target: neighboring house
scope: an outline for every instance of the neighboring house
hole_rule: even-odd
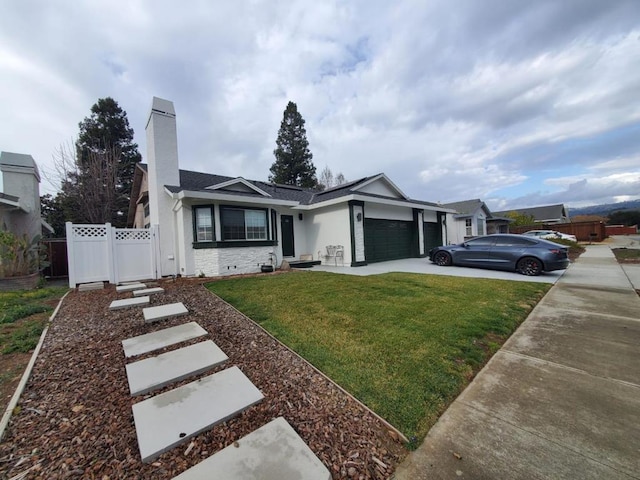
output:
[[[552,205],[508,210],[499,212],[495,212],[495,215],[504,217],[511,212],[515,212],[522,215],[531,216],[534,218],[535,223],[551,224],[570,223],[570,218],[568,214],[568,209],[562,204]]]
[[[367,177],[321,192],[290,186],[183,170],[179,169],[175,110],[172,102],[154,97],[147,125],[147,165],[139,164],[136,169],[127,224],[140,228],[157,225],[159,233],[161,275],[219,275],[258,272],[262,264],[280,265],[283,259],[294,261],[311,257],[326,263],[356,266],[387,260],[425,256],[431,247],[442,244],[444,219],[449,210],[433,203],[411,200],[384,174]],[[344,246],[344,257],[327,256],[335,251],[327,246]]]
[[[508,233],[511,220],[507,218],[494,215],[489,209],[484,202],[479,199],[473,199],[464,201],[445,204],[441,206],[454,210],[458,213],[447,214],[447,224],[449,233],[448,240],[451,244],[461,243],[470,238],[487,234],[502,233]]]
[[[0,195],[0,229],[9,231],[19,236],[26,234],[28,239],[32,239],[37,235],[42,234],[43,227],[53,232],[51,227],[41,219],[41,209],[39,189],[40,177],[37,165],[33,158],[29,155],[6,152],[0,152],[0,169],[3,179],[3,191]]]

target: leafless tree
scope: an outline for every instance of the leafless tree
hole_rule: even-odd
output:
[[[334,176],[331,170],[328,166],[325,166],[320,175],[318,179],[318,182],[321,189],[324,190],[338,186],[339,186],[347,182],[344,176],[341,172]]]
[[[116,203],[119,161],[122,153],[120,147],[108,146],[102,151],[89,151],[80,164],[75,148],[62,144],[54,155],[54,162],[56,173],[61,185],[61,193],[63,194],[67,219],[79,223],[105,223],[111,221],[113,213],[116,208]]]

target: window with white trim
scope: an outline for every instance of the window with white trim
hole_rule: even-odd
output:
[[[204,207],[194,207],[195,229],[195,242],[210,242],[214,241],[213,224],[213,207],[209,206]]]
[[[479,217],[477,221],[477,225],[478,235],[480,236],[485,235],[485,230],[484,225],[485,227],[484,219],[480,218]]]
[[[465,221],[466,232],[465,235],[467,236],[471,236],[473,235],[472,230],[472,220],[471,218],[467,218]]]
[[[246,209],[231,207],[221,207],[222,240],[267,240],[268,225],[267,218],[267,211],[260,209]]]

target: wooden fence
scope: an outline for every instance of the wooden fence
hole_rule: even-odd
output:
[[[604,240],[609,235],[603,221],[589,221],[582,222],[555,224],[538,224],[523,226],[509,226],[510,233],[515,233],[520,234],[530,230],[553,230],[568,234],[575,235],[578,241],[594,241],[599,242]]]
[[[638,233],[638,225],[633,226],[613,225],[607,225],[606,228],[607,235],[630,235]]]

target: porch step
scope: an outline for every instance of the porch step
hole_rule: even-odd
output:
[[[138,290],[146,288],[146,284],[142,283],[133,283],[131,284],[127,284],[116,286],[116,292],[119,293],[128,292],[136,290]]]
[[[100,289],[104,289],[104,282],[94,282],[90,283],[81,284],[77,287],[79,292],[91,291]]]
[[[133,414],[142,462],[150,462],[162,453],[204,431],[229,419],[262,400],[264,396],[240,370],[237,366],[230,368],[164,393],[157,395],[132,406]]]
[[[150,298],[151,297],[145,296],[143,297],[131,298],[116,300],[112,301],[109,307],[109,310],[116,310],[138,306],[143,305],[149,304]]]
[[[227,480],[295,480],[299,479],[312,480],[331,480],[331,474],[283,417],[278,417],[270,422],[177,476],[172,480],[207,480],[211,478],[219,478]]]
[[[147,295],[151,295],[164,292],[164,289],[160,287],[157,287],[153,288],[147,288],[133,291],[133,293],[134,297]]]
[[[213,368],[227,361],[228,357],[213,341],[208,340],[196,344],[132,363],[126,365],[127,376],[131,395],[140,395],[162,387],[170,383],[182,380],[190,376],[194,376]]]
[[[126,358],[146,353],[185,341],[202,336],[208,332],[195,322],[190,322],[184,324],[149,333],[123,340],[122,344]]]
[[[181,301],[176,303],[144,308],[143,311],[144,318],[147,323],[153,322],[176,316],[188,315],[188,311]]]
[[[317,260],[298,260],[296,261],[290,261],[288,262],[291,268],[310,268],[316,265],[321,265],[321,261]]]

